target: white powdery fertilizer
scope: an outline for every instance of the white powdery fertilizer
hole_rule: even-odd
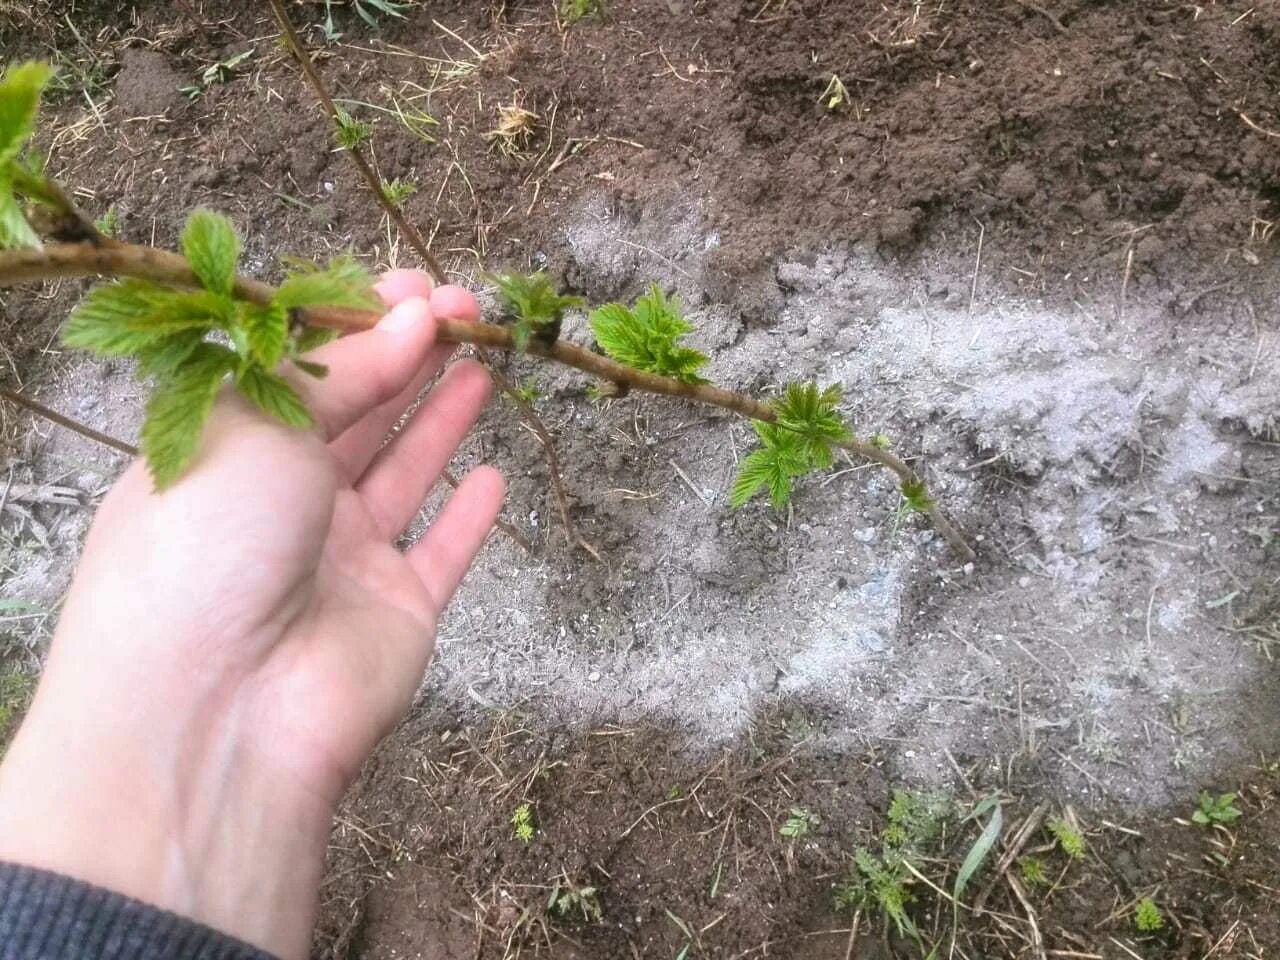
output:
[[[1275,316],[1236,305],[1181,318],[1131,302],[1120,318],[1113,306],[982,300],[968,310],[969,277],[911,275],[864,254],[828,255],[776,267],[768,325],[749,326],[709,295],[704,264],[717,238],[700,234],[696,209],[663,210],[625,225],[595,207],[567,231],[572,272],[594,297],[632,297],[653,279],[681,292],[716,381],[758,393],[797,378],[844,385],[850,424],[863,435],[882,430],[927,472],[935,494],[976,543],[982,557],[966,569],[917,517],[901,517],[891,475],[852,461],[798,483],[792,512],[778,517],[763,500],[732,512],[726,499],[739,460],[755,439],[744,420],[674,401],[636,395],[604,404],[585,398],[581,376],[530,365],[548,394],[539,409],[555,431],[581,531],[602,549],[604,565],[566,551],[538,446],[498,401],[463,458],[494,461],[513,481],[507,516],[543,543],[533,557],[500,536],[491,541],[441,626],[439,648],[424,693],[444,704],[520,707],[556,724],[672,722],[688,730],[695,749],[741,735],[756,718],[780,715],[823,743],[856,751],[875,745],[903,777],[928,781],[952,778],[953,762],[1030,763],[1065,792],[1088,790],[1128,802],[1160,802],[1222,779],[1275,744],[1280,725],[1280,685],[1275,668],[1235,627],[1268,577],[1263,544],[1280,517],[1280,337]],[[85,362],[43,396],[103,429],[129,436],[138,418],[138,390],[126,369]],[[65,585],[88,515],[81,512],[52,536],[51,565],[11,558],[22,597],[53,605]],[[39,469],[86,491],[100,489],[119,461],[76,437],[54,433]],[[585,322],[575,317],[565,336],[586,340]]]
[[[771,326],[740,329],[716,303],[692,308],[696,343],[713,354],[710,376],[725,384],[754,389],[800,378],[844,385],[855,430],[887,432],[906,456],[922,456],[936,495],[975,539],[982,559],[964,569],[920,519],[900,517],[891,476],[853,462],[799,484],[792,512],[779,518],[762,501],[736,513],[726,503],[736,463],[753,440],[746,423],[675,402],[634,396],[605,405],[583,399],[575,376],[554,374],[543,411],[560,435],[568,483],[582,510],[584,534],[604,544],[605,567],[554,550],[537,562],[507,543],[493,542],[445,623],[430,696],[529,709],[559,723],[675,721],[708,746],[742,733],[755,718],[782,710],[831,744],[883,746],[903,777],[949,779],[956,762],[1032,760],[1066,792],[1089,790],[1129,802],[1159,802],[1203,784],[1274,743],[1280,724],[1280,691],[1272,664],[1230,627],[1264,570],[1262,544],[1280,514],[1280,448],[1266,441],[1280,406],[1280,337],[1228,312],[1175,320],[1159,309],[1063,306],[1009,300],[966,307],[968,280],[915,280],[865,255],[835,255],[777,266],[784,305]],[[710,245],[690,229],[663,234],[593,216],[569,234],[580,272],[606,274],[631,296],[655,276],[699,304],[700,253]],[[512,491],[537,498],[539,532],[563,544],[553,510],[533,482]]]

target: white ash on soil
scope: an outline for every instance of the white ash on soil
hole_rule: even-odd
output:
[[[798,378],[843,384],[854,429],[887,432],[903,455],[919,456],[941,502],[978,543],[981,560],[966,568],[918,518],[902,517],[891,476],[856,462],[799,483],[792,511],[779,517],[762,501],[735,512],[726,503],[736,464],[754,438],[744,420],[647,395],[603,403],[586,399],[578,374],[516,364],[540,377],[582,531],[606,556],[604,566],[565,551],[538,446],[498,403],[463,455],[495,461],[513,480],[508,515],[545,544],[532,558],[501,537],[492,540],[445,621],[424,695],[450,702],[520,708],[562,724],[670,719],[708,747],[744,732],[763,711],[787,710],[802,728],[834,745],[880,743],[902,777],[948,780],[955,761],[1034,757],[1065,792],[1092,791],[1129,802],[1156,803],[1200,785],[1275,742],[1280,706],[1275,666],[1230,628],[1263,573],[1264,541],[1280,515],[1280,447],[1273,442],[1280,386],[1276,319],[1235,305],[1179,318],[1130,301],[1120,316],[1110,296],[1066,305],[980,297],[970,310],[968,266],[912,275],[865,252],[830,253],[783,263],[746,293],[766,309],[720,303],[706,262],[717,238],[700,232],[696,207],[677,205],[639,223],[618,223],[601,205],[585,210],[565,235],[571,278],[595,298],[636,295],[650,279],[680,290],[698,330],[692,341],[712,354],[712,378],[756,391]],[[40,395],[97,426],[128,435],[139,408],[127,372],[85,363]],[[9,564],[3,593],[54,602],[85,526],[74,521],[44,565]],[[92,471],[75,471],[84,441],[55,436],[40,446],[36,480],[76,476],[90,493]],[[577,317],[565,335],[583,338],[585,323]]]

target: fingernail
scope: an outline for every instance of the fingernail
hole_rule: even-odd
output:
[[[427,315],[428,309],[427,302],[420,298],[412,298],[399,304],[386,313],[377,324],[377,329],[387,332],[397,333],[405,331],[422,322]]]

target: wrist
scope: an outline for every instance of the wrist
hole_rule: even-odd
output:
[[[204,716],[149,718],[103,704],[103,696],[78,696],[58,688],[57,677],[47,677],[29,715],[0,767],[0,858],[62,873],[191,918],[282,957],[304,957],[308,952],[316,898],[332,816],[332,804],[265,762],[235,718]]]

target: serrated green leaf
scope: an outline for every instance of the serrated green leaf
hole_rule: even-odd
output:
[[[229,296],[233,291],[240,252],[240,240],[231,223],[226,217],[205,209],[197,209],[189,215],[181,237],[181,245],[183,253],[196,276],[207,290]]]
[[[53,73],[51,67],[41,62],[30,61],[7,68],[0,79],[0,167],[4,167],[18,156],[33,132],[41,91]]]
[[[134,352],[138,362],[137,375],[140,379],[156,376],[168,376],[173,374],[184,362],[190,358],[204,341],[205,332],[201,330],[190,330],[166,336]]]
[[[292,345],[292,355],[305,354],[328,344],[339,338],[340,332],[333,329],[317,327],[306,327],[295,336]]]
[[[482,277],[497,288],[497,297],[503,312],[514,320],[512,330],[513,342],[517,350],[525,351],[531,338],[550,344],[558,337],[564,314],[569,310],[586,306],[583,298],[571,295],[561,295],[545,272],[538,271],[528,275],[511,272],[499,274],[486,274]]]
[[[952,896],[959,903],[969,882],[981,867],[991,852],[999,838],[1003,825],[1003,813],[997,797],[991,811],[991,816],[982,832],[968,852],[959,869],[954,883]]]
[[[789,502],[793,478],[811,471],[814,467],[806,452],[806,440],[793,432],[785,430],[772,423],[753,421],[752,425],[763,445],[744,458],[730,497],[731,506],[738,507],[743,505],[762,488],[767,488],[774,508],[780,511]]]
[[[348,254],[331,260],[323,269],[297,261],[290,262],[293,268],[277,291],[272,303],[286,310],[310,306],[327,306],[374,310],[384,309],[384,303],[374,290],[375,279],[365,267]]]
[[[234,306],[229,299],[204,291],[180,291],[158,286],[147,281],[129,279],[98,285],[73,311],[63,333],[63,341],[69,346],[94,352],[106,356],[126,356],[144,350],[177,333],[193,330],[203,332],[228,325]]]
[[[763,487],[767,484],[771,466],[771,459],[767,450],[760,449],[752,452],[741,461],[738,474],[730,494],[730,505],[734,508],[742,507]]]
[[[236,380],[236,386],[242,394],[264,412],[287,425],[298,428],[309,428],[315,422],[306,406],[291,385],[282,376],[256,366],[249,366],[241,371]]]
[[[244,333],[250,357],[258,364],[268,369],[276,367],[284,357],[289,331],[288,314],[275,302],[266,307],[244,304],[241,309],[240,326]]]
[[[147,404],[141,439],[142,450],[158,492],[168,488],[181,476],[197,452],[204,427],[224,377],[235,365],[236,355],[222,346],[204,343],[178,371],[158,385]]]
[[[706,383],[697,372],[709,359],[699,351],[680,345],[679,340],[693,330],[683,317],[677,299],[666,297],[660,288],[655,285],[630,308],[618,303],[608,304],[592,311],[589,320],[599,346],[614,360],[640,370],[667,376],[691,384]]]
[[[832,444],[847,441],[852,435],[845,426],[837,409],[843,395],[840,385],[832,385],[820,391],[815,383],[789,383],[783,394],[772,405],[777,412],[777,424],[804,437],[807,456],[815,468],[825,469],[831,466],[834,460]]]

